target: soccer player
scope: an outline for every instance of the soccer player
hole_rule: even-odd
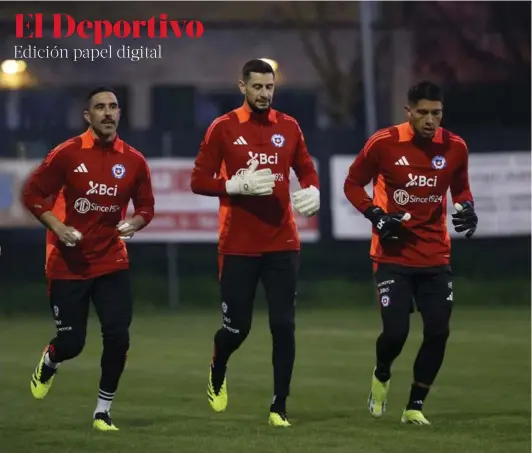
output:
[[[254,59],[244,65],[239,86],[244,99],[242,106],[214,120],[208,129],[200,146],[191,178],[191,190],[197,194],[220,197],[218,261],[223,323],[214,338],[214,352],[209,375],[207,392],[210,405],[217,412],[225,411],[227,403],[226,365],[233,352],[238,349],[250,332],[254,299],[259,280],[264,286],[269,309],[269,324],[273,342],[274,396],[270,407],[269,424],[275,427],[290,427],[286,412],[286,402],[289,392],[295,356],[295,304],[300,242],[292,208],[289,187],[290,168],[293,168],[302,188],[293,194],[293,208],[304,216],[311,216],[318,212],[320,205],[318,175],[307,149],[301,129],[294,118],[271,108],[275,85],[275,74],[271,66],[260,59]]]
[[[468,238],[474,234],[478,222],[468,181],[468,148],[463,139],[440,126],[443,109],[443,99],[441,89],[433,83],[423,82],[409,89],[407,110],[408,122],[378,131],[368,140],[350,168],[344,187],[346,197],[373,225],[370,255],[372,260],[382,318],[382,332],[376,342],[376,362],[368,402],[369,411],[375,417],[381,417],[385,412],[393,362],[400,354],[408,335],[410,315],[417,307],[423,321],[423,341],[414,364],[414,381],[411,387],[409,399],[401,419],[402,423],[424,425],[429,424],[422,411],[424,402],[442,364],[449,332],[449,324],[453,302],[452,274],[450,264],[450,240],[446,226],[447,194],[449,188],[457,212],[452,216],[456,232],[465,232]],[[368,196],[364,187],[373,180],[373,197]]]
[[[118,137],[117,132],[120,116],[120,108],[114,92],[110,88],[100,87],[89,94],[84,116],[89,126],[87,131],[62,143],[52,150],[26,182],[23,192],[23,201],[28,210],[47,227],[46,266],[49,299],[57,330],[56,335],[46,347],[31,379],[31,392],[36,399],[43,399],[49,391],[60,364],[79,355],[84,347],[90,300],[93,302],[101,324],[103,343],[98,399],[93,416],[93,428],[102,431],[117,431],[110,417],[111,404],[124,368],[129,344],[129,328],[132,317],[132,297],[130,285],[128,254],[124,240],[149,224],[154,214],[154,200],[148,165],[143,155]],[[135,210],[131,219],[124,219],[131,198]]]

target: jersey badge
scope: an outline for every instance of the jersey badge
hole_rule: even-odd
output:
[[[274,146],[279,148],[284,146],[285,140],[284,136],[280,134],[273,134],[271,138],[271,141]]]
[[[439,156],[435,156],[432,160],[432,168],[439,170],[443,169],[446,165],[446,161],[444,157],[437,155]]]
[[[121,179],[125,175],[126,171],[125,167],[121,164],[117,164],[112,167],[112,172],[113,176],[117,179]]]

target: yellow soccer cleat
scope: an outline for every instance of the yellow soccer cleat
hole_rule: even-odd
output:
[[[30,388],[33,395],[35,399],[43,399],[48,393],[52,385],[55,376],[56,370],[45,365],[45,355],[49,349],[47,347],[42,355],[40,361],[32,375],[30,383]]]
[[[212,408],[215,412],[222,412],[226,409],[228,402],[227,385],[225,376],[222,384],[218,392],[216,392],[212,382],[212,368],[209,373],[209,377],[207,389],[207,394],[209,403]]]
[[[383,383],[376,378],[374,372],[372,375],[372,380],[371,389],[369,393],[368,400],[368,407],[369,411],[373,417],[377,418],[381,418],[384,414],[386,410],[387,396],[389,389],[390,384],[390,380],[384,383]]]
[[[273,427],[290,427],[291,425],[287,418],[286,413],[284,413],[270,412],[269,417],[269,425]]]
[[[421,411],[417,410],[407,410],[405,409],[402,415],[401,419],[401,423],[405,424],[422,425],[429,425],[431,424],[425,417]]]
[[[110,416],[109,412],[99,412],[94,415],[93,428],[97,430],[106,432],[111,431],[119,431],[119,429],[114,425]]]

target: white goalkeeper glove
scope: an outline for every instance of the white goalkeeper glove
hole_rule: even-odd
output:
[[[268,196],[267,195],[272,195],[275,184],[275,177],[270,168],[256,170],[259,164],[257,160],[253,159],[247,169],[240,169],[230,180],[226,181],[226,192],[230,195]]]
[[[134,233],[131,229],[131,225],[127,222],[124,220],[117,225],[117,230],[121,233],[118,237],[122,240],[127,240],[132,238],[134,234]]]
[[[314,186],[310,186],[310,187],[296,191],[293,195],[293,206],[295,210],[305,217],[309,217],[315,215],[319,211],[320,207],[320,191]]]

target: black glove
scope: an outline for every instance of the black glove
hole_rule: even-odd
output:
[[[460,233],[466,231],[466,238],[472,237],[476,230],[478,222],[478,217],[471,202],[467,201],[462,203],[456,203],[455,207],[458,211],[452,215],[452,222],[454,226],[457,233]]]
[[[402,223],[410,218],[409,214],[404,212],[392,213],[386,213],[379,207],[373,206],[364,212],[364,216],[370,220],[376,229],[381,239],[398,239],[397,235],[401,227]]]

